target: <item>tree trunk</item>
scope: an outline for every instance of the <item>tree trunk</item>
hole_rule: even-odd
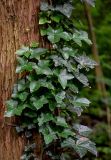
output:
[[[9,97],[10,99],[12,89],[14,82],[17,78],[15,71],[16,61],[15,52],[21,45],[29,43],[33,41],[39,41],[40,37],[39,36],[38,17],[39,7],[40,0],[0,0],[0,160],[20,160],[20,157],[23,151],[25,141],[24,137],[19,137],[16,133],[14,125],[11,123],[15,123],[17,122],[13,119],[10,120],[8,119],[5,120],[3,116],[5,108],[5,102]],[[36,140],[39,145],[40,142],[40,137],[37,137]],[[39,156],[40,148],[37,149],[38,154]]]
[[[105,82],[99,82],[102,78],[103,80],[103,72],[101,67],[99,58],[99,54],[97,46],[96,37],[94,30],[93,22],[92,17],[90,11],[89,4],[88,6],[87,2],[84,2],[86,16],[87,18],[89,29],[93,45],[92,43],[92,52],[95,60],[99,65],[96,67],[95,72],[97,80],[96,82],[97,86],[97,89],[102,93],[100,94],[104,97],[103,98],[107,99],[108,95],[107,94],[106,87],[104,83]],[[105,103],[104,106],[106,107],[107,117],[108,126],[109,138],[111,138],[111,114],[110,109],[107,103]]]

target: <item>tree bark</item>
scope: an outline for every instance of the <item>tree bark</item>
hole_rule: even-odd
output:
[[[17,122],[13,119],[9,120],[10,119],[4,119],[3,114],[4,116],[5,106],[5,102],[11,95],[13,85],[17,77],[15,73],[16,59],[15,52],[21,45],[31,43],[29,42],[35,41],[39,41],[40,39],[39,33],[38,18],[39,6],[40,0],[0,0],[0,160],[20,160],[20,157],[23,151],[25,141],[24,137],[19,137],[16,133],[14,125],[11,124]],[[36,137],[36,141],[39,147],[40,142],[40,137]],[[40,150],[40,146],[39,148],[38,146],[37,151],[39,157]]]

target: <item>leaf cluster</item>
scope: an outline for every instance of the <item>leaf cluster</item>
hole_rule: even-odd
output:
[[[37,45],[23,46],[18,50],[16,52],[18,64],[16,69],[16,73],[23,75],[14,86],[14,87],[11,99],[7,101],[7,110],[5,114],[6,117],[10,117],[15,116],[20,117],[21,121],[20,126],[16,128],[18,132],[25,132],[26,137],[30,138],[32,135],[31,131],[35,130],[40,133],[43,138],[43,153],[46,153],[53,159],[67,160],[67,157],[74,156],[72,153],[78,154],[81,158],[89,151],[95,155],[97,154],[95,144],[88,139],[88,136],[91,131],[88,127],[78,124],[74,123],[75,119],[80,116],[83,110],[89,106],[90,102],[89,100],[83,97],[79,97],[79,88],[77,84],[79,83],[84,86],[88,86],[89,84],[87,76],[82,73],[84,69],[87,71],[97,65],[95,61],[91,60],[90,58],[85,55],[80,55],[79,50],[83,43],[84,42],[91,44],[91,43],[86,32],[75,29],[73,25],[69,19],[72,9],[71,11],[72,5],[66,3],[60,7],[47,5],[49,4],[45,2],[41,2],[41,10],[39,22],[41,26],[40,34],[46,38],[51,44],[51,49],[44,48],[40,48],[38,44]],[[63,22],[66,19],[69,24],[64,25]],[[54,152],[51,152],[54,145],[56,148]],[[70,25],[73,27],[70,31]],[[58,157],[54,156],[58,153]],[[69,5],[70,5],[70,10],[68,9]]]

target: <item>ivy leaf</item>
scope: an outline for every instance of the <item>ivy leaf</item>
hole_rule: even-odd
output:
[[[42,0],[40,4],[40,10],[43,11],[48,11],[49,7],[48,3],[46,1]]]
[[[30,72],[33,70],[33,66],[36,64],[33,62],[29,62],[25,63],[26,64],[19,66],[21,65],[17,66],[16,71],[16,73],[20,73],[25,71]]]
[[[63,127],[67,128],[68,126],[68,125],[64,118],[63,117],[59,117],[58,115],[56,122],[57,125]]]
[[[17,55],[22,56],[27,54],[27,52],[28,54],[30,50],[29,47],[22,46],[21,49],[17,50],[16,53]]]
[[[50,134],[44,134],[44,140],[46,145],[50,144],[52,141],[56,139],[54,135]]]
[[[73,39],[75,42],[76,43],[81,47],[82,45],[82,41],[83,41],[90,45],[92,44],[91,40],[89,40],[87,32],[83,31],[76,31],[73,35]]]
[[[77,50],[74,50],[74,49],[70,47],[65,46],[61,49],[58,50],[62,53],[62,54],[65,59],[67,59],[71,56],[72,57],[74,57],[77,52]]]
[[[62,142],[61,145],[62,148],[74,148],[75,146],[75,140],[72,139],[72,138],[68,138]]]
[[[96,65],[97,67],[97,63],[96,62],[85,55],[81,55],[83,56],[80,55],[78,56],[74,56],[74,58],[81,66],[81,68],[90,68],[93,69]]]
[[[51,27],[50,26],[47,30],[48,39],[51,43],[55,43],[59,42],[61,37],[61,33],[63,33],[63,29],[61,28],[55,30]]]
[[[61,132],[56,133],[59,134],[57,135],[63,138],[68,138],[70,136],[74,136],[76,134],[74,132],[69,129],[65,129],[60,133]]]
[[[39,24],[42,25],[47,23],[51,23],[51,21],[49,21],[45,16],[44,18],[43,16],[39,18]]]
[[[70,111],[70,112],[74,112],[79,116],[77,117],[81,116],[82,111],[83,113],[83,108],[79,106],[71,106],[68,108]]]
[[[31,93],[38,90],[40,87],[40,83],[39,83],[36,81],[31,81],[30,86],[29,85],[30,91]]]
[[[44,105],[45,104],[49,103],[48,102],[47,98],[45,96],[41,96],[40,99],[37,100],[33,102],[33,104],[37,110],[41,109]]]
[[[65,98],[65,92],[63,91],[55,95],[55,98],[58,104],[61,104],[62,103],[64,98]]]
[[[24,92],[20,92],[22,93],[17,94],[17,97],[23,102],[26,100],[29,94],[30,93]]]
[[[70,3],[66,3],[63,5],[58,5],[56,6],[56,10],[60,12],[69,18],[70,18],[70,17],[72,13],[73,7]]]
[[[60,36],[60,37],[66,41],[70,41],[72,39],[72,35],[67,32],[62,32]]]
[[[73,128],[78,132],[81,136],[88,137],[89,135],[92,131],[91,129],[86,126],[78,124],[74,124]]]
[[[57,14],[51,16],[51,18],[52,20],[58,23],[60,22],[61,18],[61,16],[59,15],[55,15]]]
[[[75,148],[77,153],[78,153],[81,158],[85,155],[87,151],[88,151],[97,156],[97,151],[95,145],[95,143],[91,142],[88,138],[82,137],[78,140],[77,140],[76,144],[76,148]]]
[[[19,92],[24,91],[27,86],[25,80],[26,79],[22,79],[20,80],[19,80],[17,84],[17,88]]]
[[[83,84],[86,86],[89,86],[88,80],[86,76],[83,74],[78,72],[74,72],[76,73],[74,74],[76,78],[77,79]]]
[[[79,106],[89,106],[90,102],[87,98],[77,98],[74,102],[75,107],[76,105]]]
[[[43,36],[47,35],[47,30],[42,28],[41,27],[40,32],[41,36]]]
[[[95,145],[93,142],[89,141],[89,139],[84,137],[81,137],[80,139],[76,141],[71,138],[69,138],[63,141],[61,145],[63,148],[69,148],[74,149],[79,155],[81,159],[87,152],[88,151],[92,153],[97,156],[97,153]]]
[[[30,56],[31,60],[33,58],[39,59],[41,55],[44,55],[47,51],[47,49],[43,48],[36,48],[35,50],[34,48]]]
[[[37,121],[38,119],[38,125],[41,126],[45,123],[49,122],[50,121],[54,121],[55,120],[52,114],[48,113],[44,114],[43,113],[38,117]]]
[[[44,140],[46,145],[50,144],[51,142],[57,139],[57,136],[56,136],[54,131],[47,125],[46,127],[40,127],[39,132],[44,136]]]
[[[6,117],[10,117],[14,116],[14,110],[17,106],[18,104],[19,103],[15,100],[9,99],[11,100],[6,101],[7,111],[6,110],[4,116]]]
[[[65,68],[63,71],[62,69],[59,75],[58,79],[60,83],[63,88],[64,89],[65,89],[67,85],[67,81],[73,79],[75,77],[71,74],[68,74]]]
[[[78,93],[79,92],[78,88],[73,84],[72,83],[68,84],[69,89],[74,93]]]
[[[21,116],[22,113],[25,108],[27,108],[27,105],[26,104],[23,104],[19,105],[15,108],[13,112],[15,114],[13,115]]]
[[[48,68],[49,64],[49,60],[39,60],[38,65],[34,65],[33,68],[36,72],[37,75],[42,74],[48,75],[52,75],[53,73],[49,67]]]

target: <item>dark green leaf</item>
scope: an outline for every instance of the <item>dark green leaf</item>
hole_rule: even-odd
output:
[[[65,59],[67,59],[71,56],[72,57],[74,57],[77,52],[77,50],[74,50],[74,49],[70,47],[64,46],[63,49],[58,50],[62,53],[62,54]]]
[[[92,131],[91,129],[86,126],[78,124],[76,124],[72,127],[82,136],[88,137],[89,135]]]
[[[78,72],[74,72],[76,73],[74,74],[77,79],[83,84],[86,86],[89,86],[88,80],[86,76],[83,74]]]
[[[29,93],[26,92],[22,92],[17,95],[17,96],[20,100],[24,102],[27,98],[29,94]]]
[[[59,117],[58,115],[56,122],[57,125],[63,127],[67,128],[68,126],[67,122],[66,121],[63,117]]]
[[[43,113],[38,117],[37,121],[38,119],[38,125],[41,126],[45,123],[49,122],[50,121],[54,121],[55,120],[52,114],[48,113],[44,114]]]
[[[75,77],[71,74],[67,73],[66,69],[63,70],[62,69],[59,75],[58,79],[60,83],[63,88],[64,89],[65,89],[67,85],[67,81],[73,79]]]
[[[60,41],[61,35],[63,33],[63,29],[61,28],[60,28],[56,30],[55,30],[51,27],[50,26],[47,30],[48,40],[52,43],[56,43]]]
[[[61,104],[63,101],[65,97],[65,92],[63,91],[55,95],[55,98],[58,104]]]
[[[78,56],[74,56],[74,59],[80,64],[80,68],[79,66],[80,70],[82,68],[90,68],[93,69],[96,65],[97,67],[97,63],[96,62],[85,55],[81,55],[83,56],[80,55]]]
[[[48,102],[47,98],[45,96],[41,96],[40,99],[37,100],[33,102],[33,104],[37,110],[41,109],[44,105],[45,104],[49,103]]]
[[[44,0],[42,0],[40,4],[40,10],[42,11],[46,11],[50,8],[49,7],[48,3]]]
[[[36,48],[35,50],[34,48],[30,56],[31,60],[33,58],[39,59],[41,55],[44,55],[47,51],[47,49],[43,48]]]

